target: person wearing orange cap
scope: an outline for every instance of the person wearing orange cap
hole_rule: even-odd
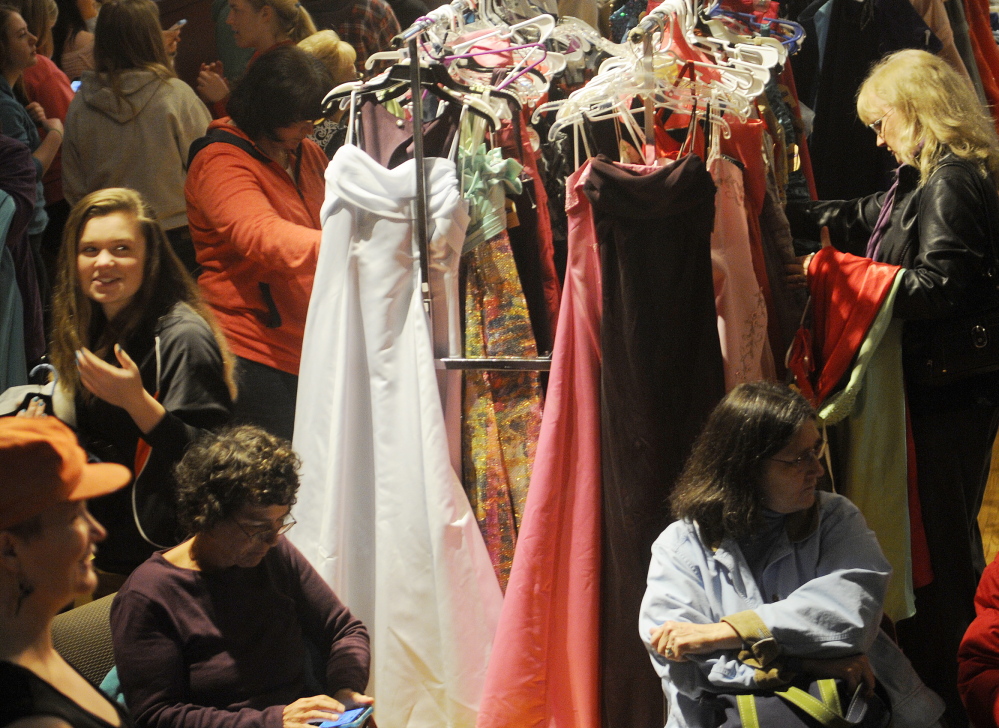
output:
[[[54,650],[50,627],[56,614],[76,597],[93,592],[98,580],[91,562],[97,543],[103,540],[107,532],[87,511],[85,499],[108,494],[127,485],[132,477],[128,468],[114,463],[89,464],[72,431],[54,417],[0,419],[0,726],[64,728],[99,728],[131,726],[130,717],[73,668]]]

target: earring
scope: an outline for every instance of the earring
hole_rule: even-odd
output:
[[[35,591],[35,587],[22,577],[18,576],[18,596],[15,607],[14,616],[17,616],[24,601],[26,599]]]

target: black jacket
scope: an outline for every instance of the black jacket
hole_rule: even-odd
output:
[[[182,536],[177,525],[173,468],[191,442],[204,430],[218,427],[228,422],[233,404],[226,385],[221,354],[209,325],[187,304],[177,303],[165,314],[136,331],[125,344],[124,349],[139,367],[145,389],[155,396],[168,412],[161,421],[145,438],[126,411],[96,398],[76,398],[77,430],[82,446],[101,460],[120,463],[135,471],[137,445],[142,438],[152,449],[133,486],[87,502],[92,513],[108,529],[108,538],[98,546],[96,561],[98,568],[117,573],[128,573],[159,548],[177,544]],[[112,351],[108,360],[116,364]]]
[[[921,187],[917,168],[904,165],[899,171],[900,178],[889,226],[884,235],[878,260],[905,268],[893,311],[894,316],[906,320],[902,351],[906,356],[920,349],[927,336],[927,320],[943,319],[972,312],[986,303],[993,288],[986,274],[996,265],[991,241],[999,231],[999,196],[992,178],[982,178],[975,164],[948,154]],[[795,237],[818,240],[821,227],[828,226],[833,245],[839,250],[863,256],[871,233],[877,221],[886,192],[852,200],[789,203],[787,213]]]

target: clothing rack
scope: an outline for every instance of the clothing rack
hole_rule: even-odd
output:
[[[429,239],[426,188],[425,157],[423,141],[423,113],[421,75],[418,40],[422,34],[439,22],[453,15],[475,9],[474,0],[454,0],[450,5],[440,7],[418,19],[408,28],[393,38],[392,45],[399,48],[406,44],[409,53],[413,124],[414,159],[416,179],[416,234],[420,259],[421,289],[424,309],[429,321],[431,340],[434,341],[433,295],[429,283]],[[436,369],[454,370],[549,371],[551,367],[551,358],[517,357],[496,358],[449,358],[435,359]]]
[[[684,18],[692,14],[694,10],[688,0],[665,0],[645,16],[628,34],[628,41],[637,44],[650,40],[653,33],[657,30],[661,30],[664,26],[666,17],[672,15],[677,15]]]

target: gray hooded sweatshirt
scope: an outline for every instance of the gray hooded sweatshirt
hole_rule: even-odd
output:
[[[132,69],[120,74],[121,98],[113,92],[107,75],[89,71],[83,73],[81,87],[67,111],[63,152],[63,180],[66,199],[73,204],[90,192],[109,187],[129,187],[139,191],[152,206],[166,230],[187,225],[184,190],[188,149],[192,141],[204,135],[211,119],[208,109],[187,84],[176,78],[164,79],[149,69]]]

